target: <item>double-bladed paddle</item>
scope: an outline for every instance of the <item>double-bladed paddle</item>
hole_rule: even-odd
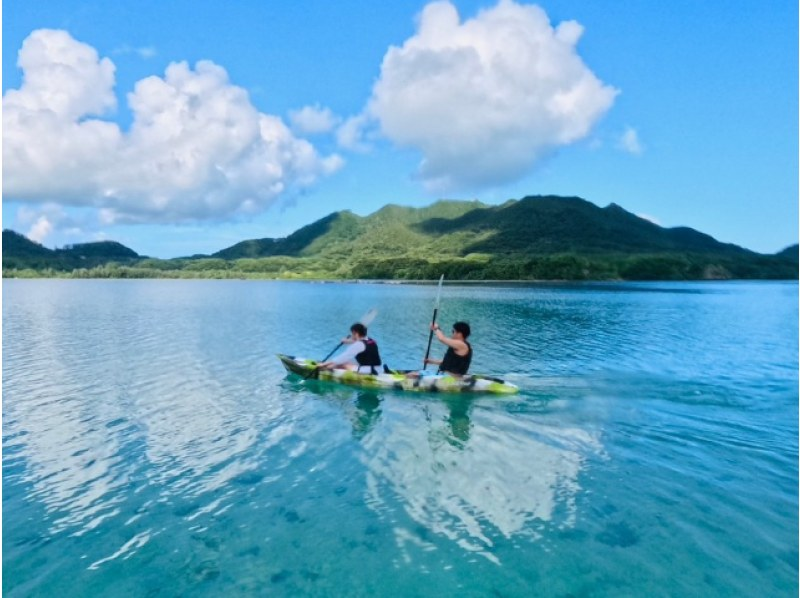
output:
[[[357,321],[367,327],[374,319],[378,313],[377,309],[372,308]],[[317,363],[322,363],[328,360],[344,343],[342,340],[327,356]],[[303,379],[307,379],[311,377],[319,371],[319,366],[315,366]],[[346,338],[350,338],[351,334],[348,334]]]

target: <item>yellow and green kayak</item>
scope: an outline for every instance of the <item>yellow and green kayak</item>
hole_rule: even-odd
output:
[[[404,372],[392,371],[375,374],[361,373],[345,369],[317,370],[317,361],[279,354],[278,357],[288,372],[292,373],[304,378],[322,380],[341,384],[373,388],[384,388],[398,390],[420,392],[511,394],[517,393],[519,389],[516,385],[495,377],[480,375],[469,375],[458,377],[446,374],[435,374],[424,372]]]

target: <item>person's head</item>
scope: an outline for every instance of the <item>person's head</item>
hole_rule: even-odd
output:
[[[357,322],[350,327],[351,335],[354,337],[362,338],[366,338],[367,334],[367,328],[362,323]]]
[[[468,323],[462,321],[458,321],[453,326],[453,332],[460,334],[463,340],[467,339],[471,333],[470,327]]]

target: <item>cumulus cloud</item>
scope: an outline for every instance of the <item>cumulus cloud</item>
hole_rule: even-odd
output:
[[[40,216],[25,235],[30,239],[39,243],[43,243],[47,236],[52,232],[53,226],[46,216]]]
[[[21,88],[8,91],[3,98],[3,181],[5,198],[33,202],[56,201],[64,205],[97,207],[104,222],[171,222],[227,218],[234,214],[262,211],[287,190],[309,186],[340,168],[344,162],[338,155],[320,156],[310,143],[294,136],[280,118],[257,111],[245,90],[230,83],[225,69],[209,61],[200,61],[192,68],[184,62],[170,64],[163,77],[152,76],[138,82],[127,98],[134,118],[129,131],[123,132],[117,124],[97,118],[116,107],[113,63],[86,44],[76,41],[66,31],[36,30],[25,40],[17,62],[24,73]]]
[[[342,125],[337,128],[336,135],[336,139],[339,146],[350,151],[365,152],[371,149],[371,144],[367,141],[368,131],[371,121],[367,114],[361,114],[356,116],[346,119]]]
[[[290,121],[294,130],[302,134],[318,134],[331,132],[341,120],[328,108],[324,108],[316,105],[314,106],[306,106],[298,110],[290,111],[289,116]]]
[[[629,154],[640,155],[644,150],[638,136],[638,132],[632,127],[626,127],[618,142],[618,147]]]
[[[54,203],[39,204],[23,206],[17,210],[13,220],[13,227],[28,231],[24,233],[28,238],[43,244],[53,232],[58,231],[64,235],[81,237],[85,235],[84,228],[87,222],[81,222],[80,218],[73,214],[69,214],[62,206]]]
[[[419,149],[423,156],[419,174],[429,188],[440,190],[488,186],[512,181],[526,174],[542,158],[558,148],[582,140],[613,103],[618,90],[602,83],[583,62],[575,47],[584,30],[577,22],[568,21],[552,26],[544,10],[534,5],[522,5],[506,0],[462,23],[455,7],[448,0],[429,3],[420,14],[417,32],[400,47],[390,47],[383,59],[379,80],[375,83],[365,114],[376,121],[383,135],[398,145]]]

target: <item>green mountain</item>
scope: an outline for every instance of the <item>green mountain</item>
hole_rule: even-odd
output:
[[[3,267],[4,272],[8,269],[30,269],[37,270],[50,269],[62,271],[80,268],[91,268],[111,262],[131,263],[142,258],[136,252],[115,241],[101,241],[76,244],[53,250],[47,248],[12,230],[4,229],[2,233]]]
[[[140,259],[133,251],[120,245],[85,244],[57,251],[84,275],[132,276],[375,279],[434,279],[443,273],[450,279],[481,280],[679,280],[721,278],[798,278],[798,249],[796,245],[774,255],[759,254],[735,245],[722,243],[703,233],[686,227],[664,228],[612,204],[602,208],[578,197],[535,196],[491,206],[477,201],[439,201],[423,209],[389,205],[363,218],[349,211],[335,212],[281,239],[266,238],[243,241],[209,256],[164,260]],[[51,251],[14,237],[9,259],[45,259],[35,252]],[[117,267],[87,272],[89,260],[114,261]],[[4,230],[4,276],[12,265],[7,260],[6,235]]]
[[[385,251],[408,250],[408,241],[419,240],[419,236],[414,234],[410,228],[430,220],[456,218],[476,209],[488,207],[479,202],[453,201],[440,200],[431,206],[423,208],[412,208],[389,204],[368,217],[360,217],[349,211],[335,212],[298,230],[287,237],[279,239],[268,238],[244,241],[215,253],[211,257],[226,259],[253,258],[273,256],[290,256],[297,257],[351,251],[353,247],[373,248],[379,238],[378,248]]]
[[[9,229],[4,229],[2,233],[2,248],[4,256],[12,256],[22,258],[41,258],[45,259],[54,255],[53,250],[48,249],[24,236]]]
[[[707,235],[686,227],[666,229],[632,214],[614,203],[602,209],[583,199],[546,196],[512,200],[500,206],[488,206],[478,202],[441,201],[427,208],[412,208],[390,205],[362,219],[348,211],[333,213],[283,239],[265,239],[245,241],[212,255],[226,259],[249,257],[321,255],[347,244],[349,249],[369,250],[374,257],[396,255],[397,251],[422,255],[440,255],[464,256],[476,253],[497,255],[544,255],[564,253],[598,254],[619,253],[627,254],[692,252],[737,255],[756,255],[740,247],[719,242]]]
[[[333,213],[283,239],[248,240],[213,255],[227,260],[276,258],[260,263],[267,268],[280,256],[305,261],[307,277],[314,277],[316,271],[343,278],[434,278],[443,271],[452,279],[625,279],[786,278],[797,277],[797,256],[787,251],[775,256],[764,256],[735,245],[718,242],[710,236],[687,227],[664,228],[612,204],[603,209],[578,197],[536,196],[492,207],[478,202],[441,201],[423,209],[391,205],[363,218],[346,211]],[[247,266],[257,268],[258,264],[251,262]]]

